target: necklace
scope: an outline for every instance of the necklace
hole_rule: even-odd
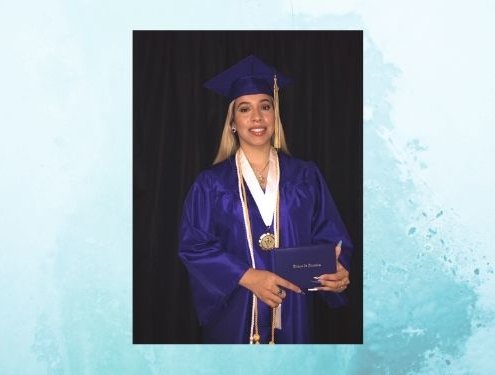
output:
[[[246,234],[250,255],[252,267],[256,269],[253,246],[253,241],[250,221],[245,187],[243,182],[242,171],[240,167],[240,152],[238,151],[236,155],[236,164],[238,176],[238,184],[240,197],[243,213]],[[259,344],[261,340],[258,324],[258,301],[256,296],[253,292],[252,299],[251,324],[250,333],[250,344]],[[273,245],[272,249],[279,247],[279,193],[277,193],[277,201],[274,216],[274,226]],[[272,308],[272,313],[271,336],[270,344],[275,344],[275,336],[276,316],[277,308]],[[278,157],[277,157],[275,165],[275,172],[278,177],[279,172]]]
[[[269,164],[269,159],[268,159],[264,167],[260,170],[251,165],[251,162],[250,164],[260,184],[263,184],[265,180],[264,173]]]

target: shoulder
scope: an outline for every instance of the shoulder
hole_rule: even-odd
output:
[[[230,188],[232,185],[236,187],[237,171],[234,157],[231,157],[204,170],[199,173],[193,185],[194,186],[201,186],[205,187],[209,189],[213,189]]]
[[[281,152],[279,154],[279,158],[281,175],[281,179],[285,182],[291,181],[295,183],[314,182],[315,178],[318,179],[320,178],[321,174],[316,164],[312,161],[308,161],[300,159],[294,157]]]

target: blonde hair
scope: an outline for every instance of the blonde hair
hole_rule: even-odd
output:
[[[214,165],[219,163],[225,160],[231,156],[231,155],[235,154],[239,147],[238,136],[232,132],[232,126],[234,119],[234,105],[235,99],[229,104],[228,108],[223,130],[220,140],[220,143],[216,157],[213,163]],[[282,123],[280,120],[279,124],[280,150],[289,155],[289,151],[286,142]],[[273,147],[273,136],[271,143]]]

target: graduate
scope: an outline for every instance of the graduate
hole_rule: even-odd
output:
[[[300,160],[289,155],[280,118],[278,90],[290,84],[291,80],[255,56],[249,56],[205,83],[206,87],[227,98],[229,105],[217,156],[212,167],[199,174],[185,200],[180,231],[179,255],[188,272],[196,311],[202,328],[204,343],[311,343],[314,330],[312,319],[312,298],[323,298],[331,309],[346,304],[345,291],[350,282],[349,271],[352,244],[322,175],[314,163]],[[335,273],[319,275],[313,291],[305,290],[272,272],[271,252],[281,248],[305,246],[325,243],[336,250],[337,269]]]

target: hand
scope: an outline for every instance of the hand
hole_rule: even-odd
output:
[[[251,268],[242,276],[239,282],[240,285],[248,289],[255,294],[258,298],[271,307],[276,307],[282,303],[282,301],[286,296],[286,292],[283,288],[291,290],[297,293],[302,293],[301,289],[295,285],[271,272],[263,270],[258,270]]]
[[[317,288],[317,290],[322,291],[329,291],[339,293],[343,292],[347,287],[350,283],[349,277],[349,273],[341,264],[338,260],[341,252],[341,247],[336,245],[336,256],[337,272],[332,274],[325,274],[318,277],[318,279],[322,286]]]

